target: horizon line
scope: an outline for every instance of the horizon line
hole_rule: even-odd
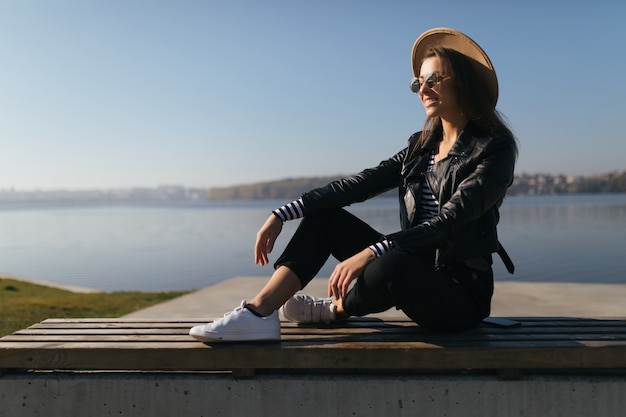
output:
[[[151,190],[165,189],[202,190],[207,190],[219,188],[228,188],[256,184],[277,182],[296,179],[319,178],[330,178],[335,177],[339,178],[347,176],[346,174],[338,174],[334,175],[319,175],[295,177],[295,176],[265,181],[249,182],[226,185],[198,186],[179,184],[139,185],[115,186],[98,186],[82,187],[60,186],[53,187],[39,186],[35,186],[28,188],[21,188],[13,186],[0,186],[0,192],[78,192],[140,190],[142,189]],[[606,176],[618,173],[626,173],[626,170],[620,170],[616,169],[611,171],[606,171],[602,173],[590,174],[574,174],[552,173],[541,172],[533,173],[524,172],[516,173],[514,177],[531,176],[573,177],[576,178],[586,178]]]

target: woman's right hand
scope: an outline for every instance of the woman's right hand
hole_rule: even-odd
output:
[[[283,223],[278,217],[273,214],[271,214],[259,231],[257,233],[255,248],[255,264],[258,264],[263,267],[269,263],[268,254],[272,252],[276,240],[282,229]]]

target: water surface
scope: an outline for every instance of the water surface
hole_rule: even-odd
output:
[[[271,268],[253,265],[253,249],[256,233],[273,209],[285,201],[221,203],[212,202],[192,203],[94,204],[0,204],[0,273],[40,280],[52,281],[106,290],[167,290],[200,288],[236,276],[270,276]],[[501,209],[500,239],[516,264],[516,275],[509,275],[497,257],[494,266],[497,280],[574,282],[626,283],[626,251],[624,247],[624,232],[626,228],[626,194],[596,195],[509,197]],[[355,205],[349,209],[383,233],[395,232],[399,225],[396,199],[388,198]],[[282,250],[298,221],[286,223],[272,259]],[[329,262],[321,272],[320,276],[329,276],[335,262]]]

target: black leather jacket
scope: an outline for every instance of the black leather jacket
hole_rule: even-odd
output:
[[[435,267],[463,264],[480,269],[490,268],[492,252],[500,252],[506,263],[510,261],[499,245],[496,228],[499,218],[499,209],[508,188],[513,182],[517,148],[513,137],[489,135],[469,123],[454,144],[447,157],[434,165],[432,172],[426,172],[430,153],[437,138],[431,136],[421,148],[409,155],[410,150],[420,133],[411,136],[408,147],[373,168],[367,169],[356,175],[332,182],[325,186],[306,193],[302,196],[307,213],[344,206],[363,201],[394,188],[399,189],[401,231],[385,236],[393,245],[394,250],[413,252],[435,247]],[[424,181],[428,181],[431,190],[439,203],[439,213],[429,221],[417,224],[414,220]],[[512,273],[512,263],[508,267]]]

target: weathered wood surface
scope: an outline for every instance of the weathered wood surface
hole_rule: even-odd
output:
[[[139,319],[49,319],[0,339],[0,371],[17,370],[115,370],[140,371],[232,371],[246,376],[260,370],[309,370],[332,372],[343,370],[429,372],[468,370],[495,370],[505,376],[507,369],[517,371],[535,369],[626,369],[626,318],[608,319],[541,317],[514,318],[522,322],[521,326],[509,328],[484,325],[474,330],[451,334],[427,332],[407,320],[353,319],[327,327],[300,326],[290,323],[282,322],[282,343],[234,343],[206,345],[188,336],[189,328],[202,322],[198,320],[178,321]]]

